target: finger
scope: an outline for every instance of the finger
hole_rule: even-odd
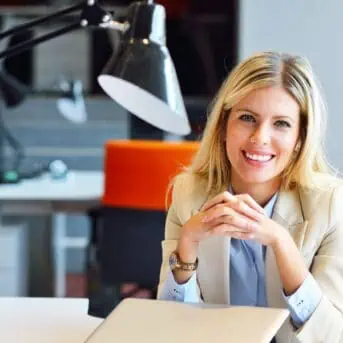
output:
[[[232,215],[233,213],[232,209],[229,207],[225,206],[225,204],[218,204],[207,210],[202,212],[204,214],[201,220],[203,223],[208,222],[218,217],[225,215]]]
[[[218,204],[227,202],[228,201],[234,197],[232,194],[227,191],[220,194],[209,200],[201,207],[201,211],[205,211]]]
[[[218,204],[213,207],[209,209],[205,212],[204,213],[203,211],[204,215],[201,220],[204,223],[209,222],[213,220],[222,216],[232,216],[235,212],[232,208],[227,206],[224,204]]]
[[[237,220],[235,224],[241,227],[246,227],[246,222],[252,225],[257,221],[261,220],[261,214],[252,209],[242,201],[240,201],[233,206],[238,207],[238,213],[235,208],[228,207],[226,204],[220,204],[213,207],[206,212],[202,219],[203,223],[209,222],[217,218],[224,216],[230,216]]]
[[[233,204],[237,203],[237,198],[241,200],[253,209],[257,211],[262,214],[266,214],[263,208],[248,194],[244,194],[234,195],[227,191],[220,194],[206,202],[202,207],[201,210],[204,211],[216,205],[221,203],[230,202]]]
[[[264,215],[252,208],[242,200],[241,200],[236,197],[233,197],[235,198],[229,200],[226,204],[221,204],[213,206],[212,208],[208,210],[208,212],[203,218],[203,222],[209,221],[221,215],[223,215],[221,208],[222,207],[231,208],[240,213],[243,215],[247,216],[252,219],[258,221],[262,220],[264,217]]]
[[[263,209],[263,214],[260,210],[256,210],[256,209],[252,207],[243,200],[239,199],[241,198],[236,197],[235,202],[231,205],[235,210],[243,215],[247,216],[254,220],[259,221],[263,219],[265,215]]]
[[[209,232],[212,235],[227,235],[231,236],[233,234],[240,233],[244,234],[243,233],[247,234],[247,232],[239,229],[236,227],[226,224],[217,224],[219,225],[214,225]]]
[[[244,216],[239,215],[241,214],[235,213],[237,214],[231,214],[223,215],[219,217],[215,218],[207,223],[210,227],[211,227],[222,224],[226,224],[234,227],[239,230],[243,230],[247,232],[254,232],[259,230],[260,229],[260,225],[254,221]]]
[[[233,238],[241,240],[250,240],[255,238],[255,235],[252,233],[240,232],[236,231],[238,232],[233,232],[229,234],[231,238]]]
[[[265,214],[265,212],[263,208],[248,194],[240,194],[236,197],[242,200],[248,205],[252,208],[259,212],[259,213],[264,214]]]
[[[265,216],[265,212],[263,208],[259,206],[251,196],[247,194],[243,194],[235,196],[228,192],[224,192],[205,203],[201,209],[201,211],[205,211],[211,208],[224,203],[228,204],[231,207],[255,220],[259,221],[263,219],[263,216]],[[209,221],[213,218],[208,218]]]

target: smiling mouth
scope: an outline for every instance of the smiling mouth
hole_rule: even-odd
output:
[[[266,163],[272,160],[275,156],[276,155],[270,154],[257,154],[249,153],[243,150],[242,149],[242,153],[246,160],[253,163],[262,164]]]

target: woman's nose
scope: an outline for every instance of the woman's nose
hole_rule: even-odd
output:
[[[261,125],[255,129],[250,137],[250,141],[252,144],[259,145],[267,145],[269,144],[271,139],[269,130],[268,128]]]

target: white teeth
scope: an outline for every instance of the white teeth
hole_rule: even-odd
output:
[[[247,157],[252,160],[260,161],[265,162],[271,160],[272,156],[273,155],[263,155],[251,154],[247,152],[245,152],[246,157]]]

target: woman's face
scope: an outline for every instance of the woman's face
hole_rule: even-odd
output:
[[[232,167],[231,174],[231,180],[233,187],[244,188],[262,184],[267,188],[262,188],[267,191],[271,188],[275,188],[280,186],[281,179],[280,175],[288,164],[293,155],[294,150],[298,140],[300,125],[300,109],[298,104],[295,100],[287,91],[280,87],[267,87],[255,90],[250,93],[232,108],[227,122],[226,135],[226,149],[227,155]]]

